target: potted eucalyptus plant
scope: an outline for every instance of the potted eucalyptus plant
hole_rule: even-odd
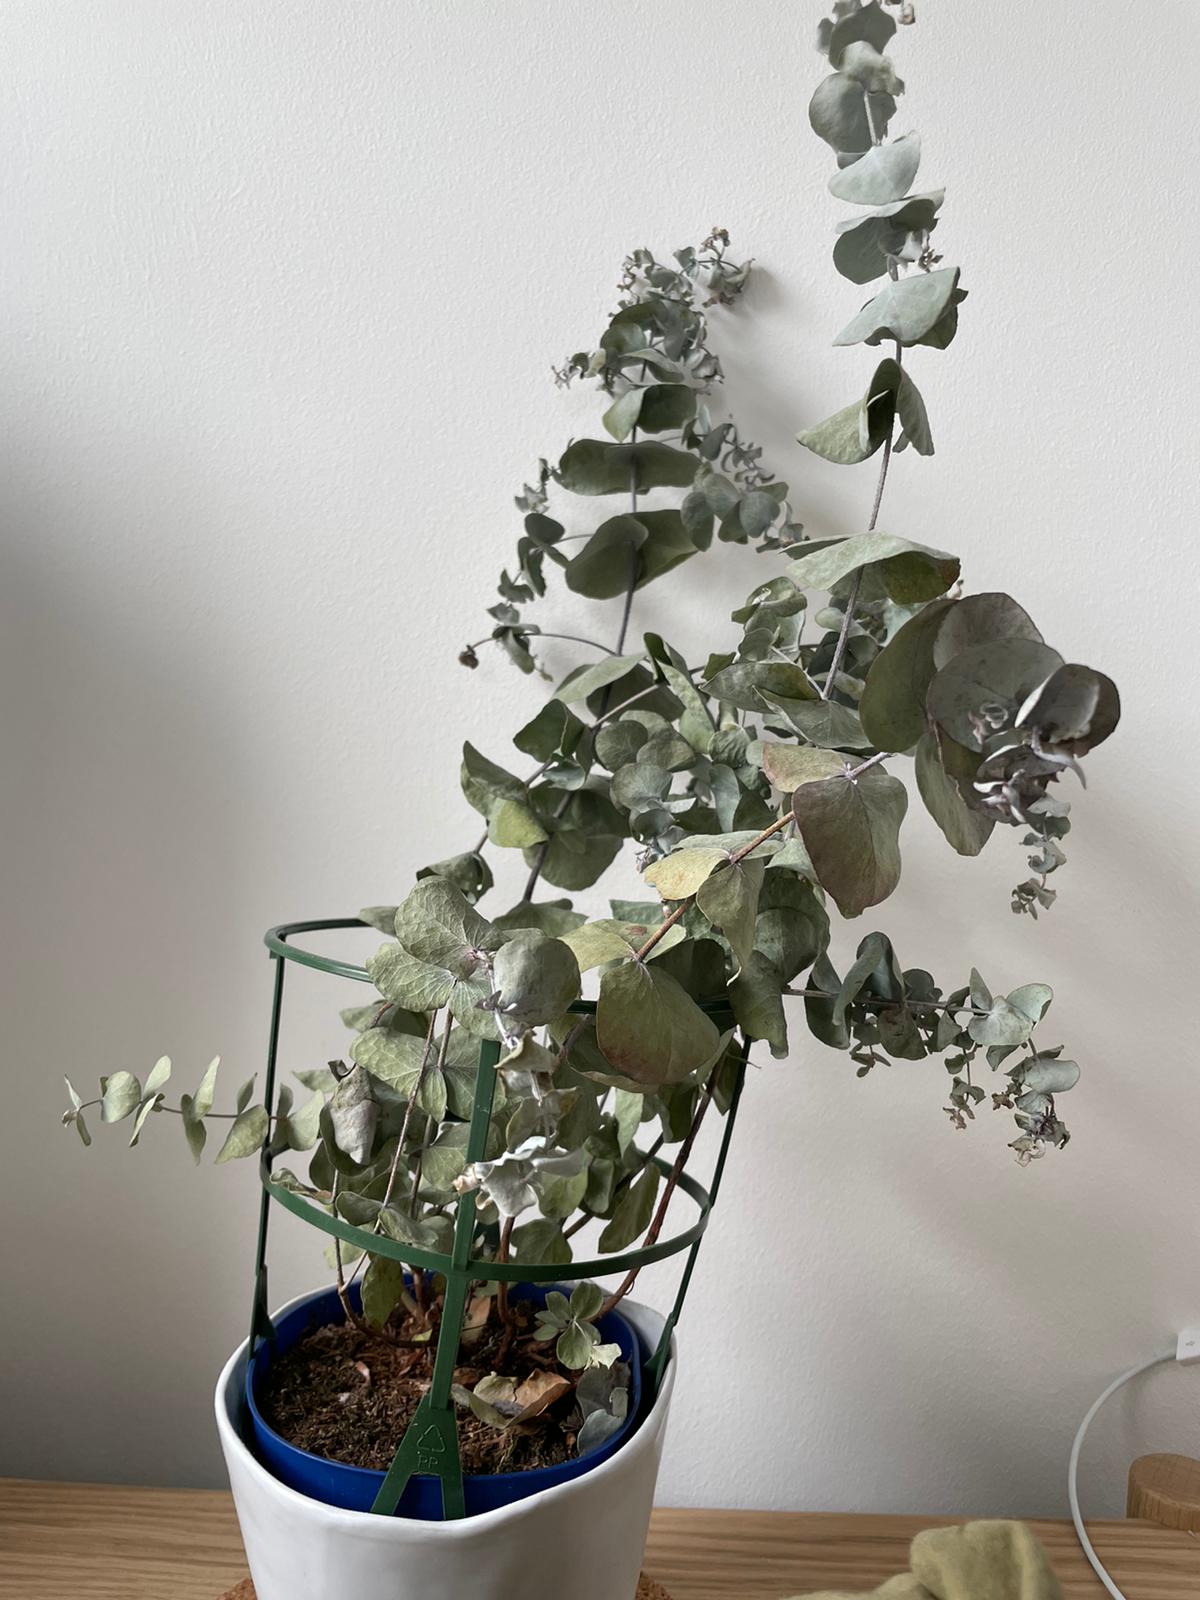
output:
[[[837,157],[830,191],[848,207],[832,249],[835,268],[869,295],[834,341],[864,351],[850,404],[798,435],[804,449],[846,466],[876,462],[859,529],[814,538],[795,520],[795,495],[723,411],[713,330],[741,300],[750,275],[720,228],[667,263],[640,249],[625,260],[616,305],[594,347],[572,355],[556,377],[598,389],[601,428],[541,464],[516,501],[524,523],[485,635],[461,650],[468,669],[497,647],[532,674],[541,640],[564,636],[537,620],[556,585],[598,604],[595,635],[508,752],[464,746],[461,788],[484,826],[479,842],[421,869],[406,899],[361,913],[384,941],[359,975],[375,992],[342,1015],[351,1036],[344,1060],[298,1072],[304,1103],[286,1086],[256,1102],[252,1078],[218,1123],[215,1061],[194,1093],[170,1103],[166,1058],[144,1080],[115,1071],[64,1114],[86,1144],[92,1106],[106,1123],[176,1114],[197,1162],[214,1125],[224,1130],[216,1161],[260,1155],[267,1195],[326,1221],[333,1286],[263,1319],[221,1377],[218,1418],[260,1600],[511,1595],[537,1559],[570,1561],[575,1600],[611,1600],[633,1592],[673,1377],[673,1323],[631,1300],[641,1262],[668,1248],[680,1194],[703,1197],[688,1169],[704,1118],[733,1118],[749,1045],[787,1055],[793,996],[812,1036],[866,1074],[895,1061],[926,1061],[952,1124],[963,1130],[988,1098],[1016,1122],[1011,1147],[1023,1164],[1068,1141],[1057,1103],[1080,1069],[1037,1033],[1052,998],[1042,982],[995,993],[975,969],[941,978],[902,963],[885,932],[866,931],[844,971],[830,954],[834,918],[857,919],[887,899],[899,881],[910,760],[917,794],[956,853],[974,857],[998,827],[1015,829],[1028,862],[1011,907],[1034,918],[1052,904],[1070,816],[1061,781],[1117,725],[1118,691],[1102,673],[1066,660],[1009,595],[963,592],[958,558],[881,529],[889,467],[899,451],[933,454],[931,426],[909,362],[952,343],[965,290],[933,245],[944,192],[918,189],[919,135],[888,136],[903,86],[886,51],[908,5],[840,0],[818,35],[829,69],[811,100],[810,122]],[[755,546],[770,570],[696,661],[644,624],[642,592],[721,542]],[[646,891],[590,919],[572,905],[632,843]],[[492,851],[521,851],[528,878],[515,906],[486,910]],[[580,1274],[577,1234],[590,1226],[592,1256],[632,1262],[607,1290]],[[598,510],[579,534],[560,516],[572,497]],[[429,1398],[442,1384],[455,1420],[448,1434]],[[448,1440],[464,1471],[439,1477],[436,1458]]]

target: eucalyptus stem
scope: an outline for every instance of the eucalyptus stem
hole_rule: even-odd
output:
[[[509,1258],[509,1247],[515,1221],[515,1217],[506,1217],[501,1226],[495,1259],[498,1264],[505,1264]],[[509,1285],[502,1280],[497,1283],[496,1305],[499,1318],[503,1326],[509,1326],[511,1321],[509,1303]]]
[[[615,650],[599,641],[586,637],[563,633],[546,631],[539,628],[536,633],[537,639],[551,639],[582,644],[609,654],[620,654],[619,649]],[[469,650],[474,650],[488,644],[501,642],[493,635],[489,635],[472,642],[465,647]]]
[[[660,1151],[666,1142],[665,1135],[660,1134],[643,1154],[642,1164],[633,1171],[625,1175],[614,1185],[611,1196],[611,1202],[615,1203]],[[568,1240],[590,1222],[598,1219],[593,1213],[584,1210],[575,1221],[563,1229],[563,1237]]]
[[[987,1010],[971,1005],[954,1005],[941,1001],[922,1001],[905,998],[902,1002],[879,1001],[880,1008],[902,1004],[909,1011],[941,1011],[953,1013],[968,1013],[974,1017],[985,1017],[990,1014]],[[781,993],[790,997],[796,997],[820,999],[836,999],[836,994],[826,990],[806,988],[784,988]],[[868,1000],[879,997],[866,996]]]
[[[241,1114],[237,1112],[231,1113],[207,1112],[203,1120],[221,1120],[236,1121]],[[164,1103],[157,1106],[156,1111],[182,1116],[183,1112],[181,1107],[174,1107]],[[102,1103],[101,1098],[83,1103],[79,1108],[80,1112]],[[279,1120],[276,1115],[269,1119],[273,1125]]]
[[[880,471],[877,483],[872,509],[867,531],[872,533],[876,528],[891,459],[893,444],[892,432],[890,432],[883,445]],[[896,359],[899,366],[901,347],[897,343],[896,350]]]
[[[643,1251],[650,1249],[656,1242],[663,1228],[668,1208],[693,1148],[708,1107],[713,1098],[713,1089],[720,1062],[713,1069],[704,1088],[690,1127],[671,1168],[664,1191],[640,1248]],[[635,1285],[641,1269],[640,1264],[631,1269],[616,1290],[609,1295],[597,1315],[601,1317],[613,1310]]]
[[[593,723],[587,726],[585,737],[590,742],[600,727],[612,720],[630,706],[645,698],[655,691],[659,686],[655,683],[631,696],[616,707],[599,715]],[[526,792],[554,763],[553,757],[543,762],[526,778],[522,781]],[[487,840],[486,830],[483,841]]]
[[[696,899],[694,894],[680,902],[672,913],[656,928],[645,942],[634,954],[634,961],[642,961],[671,928],[679,922]],[[737,865],[755,849],[770,838],[790,825],[794,815],[789,811],[763,830],[755,837],[730,855],[729,866]],[[842,776],[846,781],[850,781],[887,758],[888,752],[880,752],[852,768],[846,769]]]
[[[406,1107],[380,1208],[381,1212],[390,1203],[414,1110],[430,1064],[432,1043],[437,1017],[437,1008],[431,1014],[420,1068]],[[448,1009],[438,1054],[439,1071],[444,1065],[453,1021],[452,1014]],[[373,1230],[378,1232],[378,1216]]]
[[[860,567],[855,573],[846,604],[833,657],[822,690],[821,699],[827,701],[831,697],[844,657],[862,582],[864,569]],[[876,529],[893,449],[894,417],[883,445],[881,463],[867,533]],[[902,363],[902,347],[897,340],[895,347],[895,359],[898,366]],[[898,276],[894,262],[889,262],[889,272],[894,282]]]
[[[622,616],[614,653],[619,656],[623,650],[631,616],[632,605],[640,566],[640,553],[637,545],[630,545],[630,568],[625,595]],[[638,509],[637,461],[636,454],[631,462],[629,475],[630,515],[636,517]],[[635,427],[631,432],[631,442],[636,444],[637,432]]]
[[[832,659],[822,688],[821,699],[826,702],[831,698],[846,650],[850,631],[863,577],[863,568],[859,567],[855,573],[844,611]]]
[[[438,1012],[436,1007],[431,1013],[420,1068],[406,1107],[380,1208],[371,1231],[379,1234],[379,1215],[390,1202],[394,1189],[416,1101],[430,1065],[432,1043]],[[444,1028],[437,1057],[439,1070],[444,1067],[453,1021],[453,1015],[447,1010]],[[352,1284],[366,1259],[365,1252],[351,1277]],[[416,1191],[414,1187],[412,1208],[415,1212]],[[419,1157],[417,1179],[419,1184]]]
[[[617,706],[597,716],[595,721],[587,728],[585,738],[589,747],[599,729],[633,705],[643,700],[660,687],[656,682],[626,699]],[[522,897],[522,902],[528,901],[541,874],[550,843],[548,839],[537,847],[537,853],[531,874]],[[526,790],[554,764],[552,758],[543,763],[523,781]],[[554,814],[555,818],[562,817],[573,791],[565,791],[564,797]],[[486,829],[472,853],[479,854],[490,840]]]
[[[540,878],[552,839],[548,837],[535,848],[535,858],[521,896],[521,903],[527,903],[531,901],[537,884]],[[569,803],[572,791],[566,790],[552,814],[554,820],[561,819]]]
[[[864,573],[861,567],[855,574],[847,600],[832,660],[822,689],[821,700],[828,701],[832,695],[844,658]],[[882,460],[870,519],[867,532],[875,531],[891,457],[894,419],[884,442]],[[882,136],[875,121],[869,90],[863,89],[864,108],[873,147],[882,144]],[[893,282],[898,277],[895,263],[889,259],[888,269]],[[901,345],[896,341],[896,360],[899,365],[901,358]]]
[[[863,92],[864,107],[870,136],[873,146],[879,146],[883,141],[883,137],[877,126],[871,104],[871,96],[869,91],[864,87]]]
[[[334,1240],[335,1278],[337,1295],[347,1321],[358,1330],[364,1332],[368,1331],[365,1321],[355,1310],[349,1296],[349,1290],[345,1277],[342,1250],[342,1241],[335,1235]],[[331,1206],[335,1205],[339,1187],[340,1174],[335,1170],[331,1187]]]

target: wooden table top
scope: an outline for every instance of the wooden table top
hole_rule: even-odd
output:
[[[247,1574],[231,1497],[224,1492],[0,1480],[0,1597],[11,1600],[214,1600]],[[773,1600],[822,1588],[868,1590],[907,1565],[908,1542],[920,1529],[953,1520],[895,1516],[659,1509],[654,1513],[645,1566],[679,1600]],[[1138,1521],[1102,1521],[1090,1525],[1094,1543],[1129,1600],[1196,1600],[1200,1593],[1200,1537]],[[1068,1600],[1105,1600],[1104,1591],[1085,1562],[1068,1522],[1033,1523],[1049,1551]]]

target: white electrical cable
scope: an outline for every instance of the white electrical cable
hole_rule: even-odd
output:
[[[1130,1369],[1113,1381],[1101,1394],[1084,1417],[1073,1442],[1068,1469],[1068,1494],[1072,1518],[1079,1541],[1086,1557],[1100,1581],[1113,1600],[1127,1600],[1116,1585],[1101,1562],[1087,1534],[1078,1500],[1077,1477],[1080,1453],[1088,1428],[1106,1401],[1123,1385],[1153,1367],[1176,1359],[1177,1351],[1172,1349]]]

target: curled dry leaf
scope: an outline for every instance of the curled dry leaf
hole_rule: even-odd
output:
[[[478,1342],[488,1322],[492,1305],[492,1297],[485,1295],[477,1295],[470,1300],[464,1317],[460,1343],[468,1348]]]
[[[536,1371],[517,1386],[514,1397],[521,1410],[513,1421],[519,1423],[534,1419],[572,1389],[571,1379],[546,1371]]]

